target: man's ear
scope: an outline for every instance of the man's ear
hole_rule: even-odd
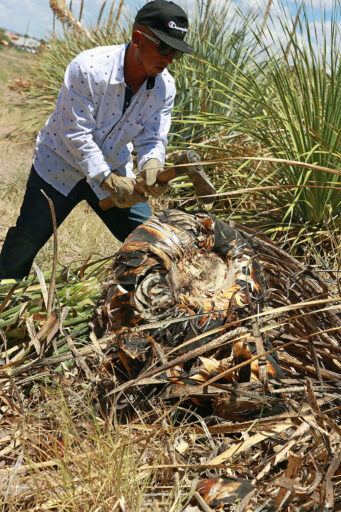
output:
[[[135,46],[139,47],[140,46],[140,42],[143,36],[142,37],[142,32],[138,30],[134,30],[132,33],[132,42]]]

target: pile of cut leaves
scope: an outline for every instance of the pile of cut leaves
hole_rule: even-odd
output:
[[[32,397],[32,386],[51,384],[65,374],[77,382],[87,382],[97,402],[96,414],[110,424],[128,424],[131,429],[153,436],[164,435],[166,419],[175,439],[167,464],[160,465],[170,473],[166,494],[178,490],[177,496],[167,510],[200,511],[304,511],[337,510],[341,505],[341,300],[336,281],[331,290],[316,269],[308,268],[260,234],[242,226],[230,225],[203,211],[191,213],[180,210],[163,210],[136,229],[126,240],[112,262],[87,263],[77,270],[65,269],[52,284],[36,269],[37,278],[3,292],[0,303],[2,403],[2,415],[9,426],[14,409],[18,415],[21,397]],[[9,477],[15,470],[12,439],[0,453],[6,453],[4,470]],[[185,500],[180,500],[179,481],[182,476],[188,489]],[[121,503],[116,510],[127,510]]]

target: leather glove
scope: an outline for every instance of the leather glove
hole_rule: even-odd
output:
[[[140,175],[144,180],[139,184],[143,187],[145,193],[155,198],[157,198],[166,192],[168,188],[168,183],[157,183],[156,179],[158,172],[163,170],[163,166],[159,160],[152,158],[145,163],[142,168]]]
[[[136,180],[132,178],[121,176],[117,171],[111,173],[109,177],[101,184],[101,188],[109,192],[114,205],[120,208],[127,208],[132,206],[139,202],[146,202],[147,198],[146,196],[137,192],[134,187]]]

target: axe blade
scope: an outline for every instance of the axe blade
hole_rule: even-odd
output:
[[[185,153],[189,164],[187,168],[187,173],[193,184],[193,187],[196,195],[201,196],[207,196],[212,195],[217,193],[215,188],[209,179],[204,170],[199,156],[196,151],[192,150],[187,150]],[[212,203],[212,198],[208,197],[199,197],[198,201],[205,204]]]

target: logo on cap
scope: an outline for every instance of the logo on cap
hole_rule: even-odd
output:
[[[187,32],[187,28],[185,28],[177,26],[175,22],[174,21],[170,21],[168,24],[168,25],[171,29],[175,29],[185,33]]]

